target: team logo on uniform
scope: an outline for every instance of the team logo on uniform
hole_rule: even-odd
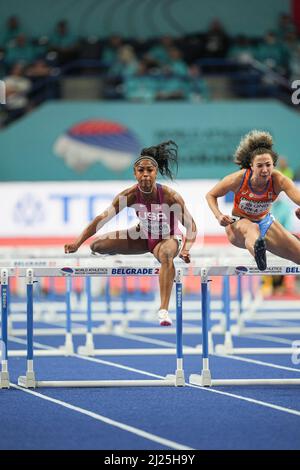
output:
[[[95,119],[82,122],[76,124],[59,137],[54,144],[54,153],[59,157],[64,159],[66,165],[79,172],[85,170],[90,166],[96,163],[101,163],[110,170],[117,171],[122,171],[126,169],[130,166],[140,147],[140,143],[134,133],[124,126],[116,122]]]

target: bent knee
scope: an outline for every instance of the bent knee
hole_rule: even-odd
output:
[[[173,262],[174,256],[175,258],[176,253],[174,253],[174,250],[167,248],[162,250],[159,253],[159,258],[161,263],[169,263]]]
[[[90,245],[90,247],[91,251],[102,254],[105,254],[107,251],[107,247],[105,241],[105,240],[98,239],[98,240],[93,241]]]

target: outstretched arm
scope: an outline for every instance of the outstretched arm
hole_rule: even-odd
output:
[[[221,226],[226,226],[230,224],[234,221],[232,217],[228,215],[224,215],[220,210],[218,204],[218,198],[224,196],[231,191],[235,192],[239,187],[241,183],[242,178],[244,174],[244,170],[242,170],[229,175],[224,178],[211,189],[206,195],[206,199],[210,208]]]
[[[81,245],[89,238],[92,236],[99,230],[125,207],[128,205],[128,195],[130,198],[129,190],[125,190],[117,195],[114,199],[111,205],[103,212],[99,215],[95,217],[93,221],[88,224],[88,225],[74,242],[70,244],[65,244],[64,249],[65,253],[71,253],[76,252]]]
[[[186,263],[190,263],[190,254],[189,252],[196,239],[197,235],[197,229],[196,224],[192,216],[188,210],[182,197],[176,192],[172,190],[172,205],[175,204],[175,209],[174,213],[175,213],[178,219],[186,229],[186,234],[184,244],[181,251],[180,256]]]

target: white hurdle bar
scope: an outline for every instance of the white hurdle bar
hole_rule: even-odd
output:
[[[229,276],[223,276],[224,286],[224,309],[226,317],[226,329],[224,343],[215,345],[215,353],[221,355],[255,355],[260,354],[281,355],[279,354],[288,355],[297,354],[298,350],[297,348],[289,347],[234,347],[232,335],[241,336],[244,334],[300,334],[300,327],[295,326],[291,327],[281,327],[283,326],[273,327],[268,326],[260,327],[250,327],[242,326],[240,315],[237,324],[232,326],[230,324],[231,303],[230,298],[230,287]]]
[[[87,267],[85,268],[72,267],[68,268],[34,268],[19,268],[18,275],[26,278],[27,290],[27,366],[26,376],[20,376],[18,380],[19,385],[26,388],[47,387],[100,387],[145,386],[184,386],[185,382],[183,366],[182,325],[182,276],[181,269],[176,270],[176,364],[175,374],[168,374],[165,379],[155,380],[91,380],[93,381],[81,380],[43,381],[36,380],[33,365],[33,296],[32,287],[34,279],[46,276],[65,276],[70,279],[73,276],[81,276],[85,277],[96,276],[120,275],[124,276],[133,275],[159,275],[159,268],[127,268],[120,270],[120,268],[99,268]]]
[[[201,374],[191,374],[189,378],[189,384],[196,385],[202,387],[225,386],[236,386],[259,385],[300,385],[300,379],[283,378],[279,379],[212,379],[211,372],[209,366],[208,330],[208,277],[210,273],[214,272],[214,275],[218,275],[228,276],[232,275],[231,270],[222,269],[219,270],[219,274],[212,268],[201,268],[201,275],[202,301],[202,319],[203,335],[202,369]],[[282,266],[281,269],[282,274],[300,274],[300,266]],[[254,268],[250,268],[245,266],[244,271],[239,269],[237,274],[250,275],[254,275],[261,274],[261,272]],[[275,273],[270,268],[263,272],[267,275],[271,275]]]

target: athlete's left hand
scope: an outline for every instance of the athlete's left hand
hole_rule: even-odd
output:
[[[300,208],[298,208],[295,210],[295,214],[299,220],[300,218]]]
[[[179,256],[185,263],[190,263],[190,255],[189,250],[183,249],[182,250]]]

